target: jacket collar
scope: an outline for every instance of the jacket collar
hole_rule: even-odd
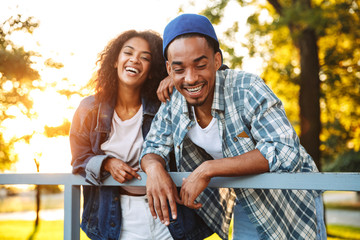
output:
[[[115,101],[111,102],[112,103],[104,102],[100,103],[98,107],[97,118],[97,124],[95,130],[95,131],[109,133],[111,130],[111,125],[114,112],[115,105]],[[161,102],[152,100],[153,101],[146,99],[142,94],[141,99],[141,100],[143,108],[143,116],[148,115],[154,117],[160,105],[160,103]]]

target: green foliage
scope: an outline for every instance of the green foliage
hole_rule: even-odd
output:
[[[355,171],[356,154],[360,149],[360,17],[360,3],[356,0],[336,0],[332,1],[318,0],[311,0],[307,6],[304,1],[270,0],[263,2],[252,0],[237,0],[241,6],[252,5],[258,9],[246,20],[250,29],[246,37],[248,41],[247,46],[250,56],[260,56],[264,61],[262,77],[283,102],[288,117],[298,133],[300,134],[299,84],[301,71],[300,64],[300,54],[298,48],[298,39],[303,29],[313,29],[317,35],[318,39],[317,43],[320,66],[319,76],[321,83],[320,87],[321,93],[320,103],[322,131],[320,137],[321,143],[320,147],[323,163],[331,163],[346,156],[347,161],[343,163]],[[203,11],[216,24],[220,21],[228,1],[210,1],[207,9]],[[242,59],[234,55],[234,49],[230,47],[221,45],[225,56],[232,56],[226,60],[231,61],[231,66],[241,66]],[[225,39],[234,36],[238,28],[235,24],[233,29],[229,28],[225,33]],[[218,17],[211,16],[218,13]],[[234,23],[238,20],[234,16]]]
[[[219,24],[224,16],[224,12],[226,7],[230,0],[217,0],[215,1],[209,1],[209,5],[199,14],[206,16],[214,25]],[[235,53],[235,48],[225,43],[227,41],[220,41],[222,51],[226,54],[227,61],[230,68],[237,68],[242,66],[243,56],[237,56]],[[224,32],[225,40],[232,42],[236,41],[235,34],[239,29],[238,22],[235,21],[233,25]]]
[[[69,134],[70,128],[71,123],[67,120],[65,120],[61,126],[53,127],[45,126],[45,130],[44,134],[45,136],[51,138],[49,137],[66,136]]]
[[[215,0],[209,2],[210,6],[209,6],[201,12],[201,14],[209,18],[209,19],[213,24],[217,24],[220,23],[221,20],[224,15],[224,11],[229,1],[230,0]]]
[[[56,62],[52,59],[50,58],[46,60],[45,61],[44,63],[46,67],[57,68],[55,69],[60,69],[64,67],[63,63]]]
[[[10,40],[9,36],[17,31],[25,31],[31,34],[38,25],[31,16],[23,21],[21,14],[6,20],[4,23],[0,24],[0,122],[9,117],[6,113],[6,109],[10,106],[17,106],[22,112],[24,114],[29,116],[32,105],[32,101],[29,96],[29,89],[33,88],[32,82],[40,77],[38,72],[31,67],[32,62],[31,59],[32,56],[39,56],[35,53],[30,51],[25,51],[23,47],[18,47]]]
[[[328,165],[324,169],[324,171],[331,172],[360,172],[360,151],[357,151],[351,150],[349,151],[338,155],[334,162]]]
[[[12,155],[11,152],[12,148],[12,144],[4,144],[5,141],[4,141],[2,133],[0,133],[0,173],[5,170],[10,170],[13,163],[17,161],[17,157]]]
[[[25,19],[20,15],[11,17],[1,24],[0,25],[0,126],[2,121],[8,118],[13,118],[14,116],[8,114],[7,111],[11,106],[15,106],[26,116],[30,117],[32,114],[30,110],[33,104],[29,94],[34,87],[32,83],[40,78],[39,73],[31,67],[32,62],[31,59],[32,56],[39,56],[38,54],[30,51],[25,51],[23,47],[18,47],[10,40],[10,36],[17,31],[25,31],[31,34],[38,25],[38,23],[31,17]],[[10,169],[12,163],[16,162],[16,156],[12,156],[11,152],[15,139],[9,142],[5,142],[1,134],[0,139],[0,169],[1,171]]]

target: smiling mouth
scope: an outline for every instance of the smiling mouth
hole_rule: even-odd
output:
[[[183,88],[190,93],[197,93],[201,91],[204,85],[199,85],[201,86],[193,87],[187,87],[189,86],[185,87]]]
[[[187,88],[188,91],[193,93],[198,92],[202,89],[202,86],[198,86],[200,87],[192,88]]]
[[[131,67],[126,67],[125,69],[126,71],[131,73],[138,74],[140,71],[138,69]]]

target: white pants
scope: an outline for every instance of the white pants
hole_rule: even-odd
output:
[[[121,226],[121,230],[119,240],[168,240],[173,239],[166,225],[162,224],[159,219],[160,218],[154,219],[151,214],[146,196],[135,196],[121,195],[121,209],[122,213]]]

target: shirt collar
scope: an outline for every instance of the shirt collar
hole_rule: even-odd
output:
[[[212,106],[212,110],[216,110],[223,111],[225,110],[225,106],[224,89],[224,79],[225,79],[220,72],[222,71],[217,71],[216,76],[215,86],[214,93],[214,97]]]

